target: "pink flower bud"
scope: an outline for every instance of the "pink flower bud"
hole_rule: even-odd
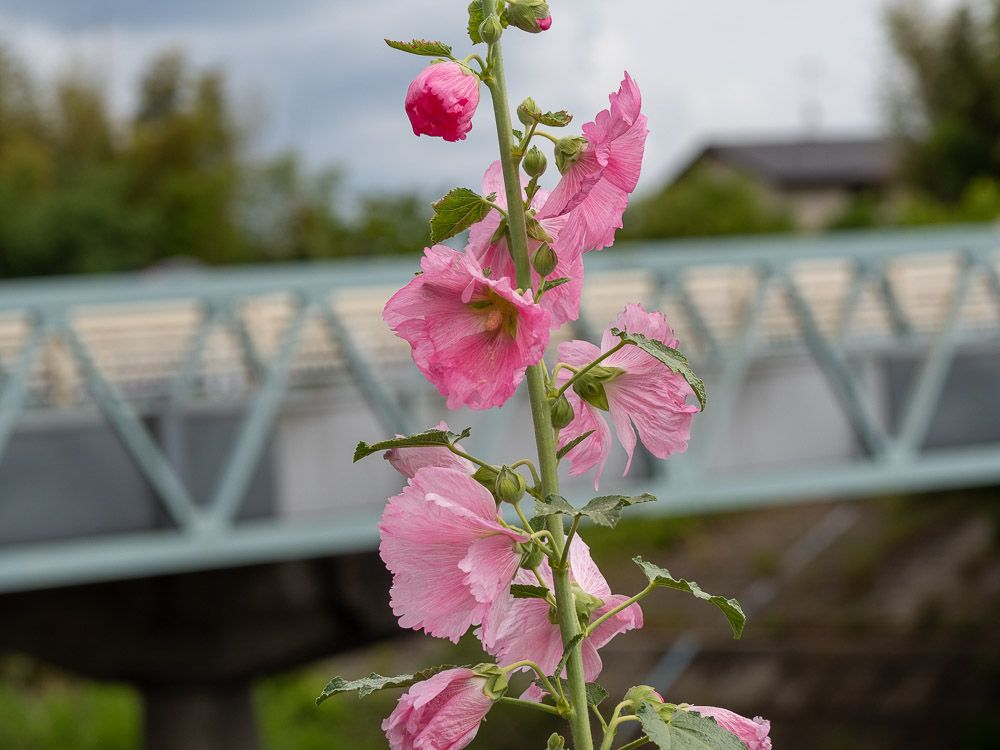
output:
[[[456,62],[439,62],[426,67],[411,83],[407,91],[405,106],[414,134],[436,136],[451,142],[465,139],[472,126],[472,119],[479,102],[479,78],[468,69]]]
[[[537,23],[539,28],[543,31],[547,31],[551,27],[552,23],[552,19],[551,15],[546,17],[538,20]]]

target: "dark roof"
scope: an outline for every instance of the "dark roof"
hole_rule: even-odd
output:
[[[837,187],[882,187],[892,181],[897,165],[897,153],[893,140],[885,138],[827,140],[823,139],[719,143],[706,146],[683,172],[704,159],[712,159],[741,170],[779,188],[832,186]]]

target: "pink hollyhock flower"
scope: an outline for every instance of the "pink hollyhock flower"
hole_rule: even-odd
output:
[[[460,750],[470,744],[476,735],[480,724],[493,705],[493,699],[484,692],[488,680],[467,668],[457,668],[441,672],[411,687],[400,699],[395,709],[381,726],[387,737],[391,750]]]
[[[610,109],[600,111],[593,122],[585,124],[582,129],[586,142],[578,159],[568,166],[540,215],[547,217],[569,214],[569,235],[564,240],[587,251],[603,249],[613,244],[616,230],[622,227],[622,217],[639,177],[647,133],[647,119],[641,112],[641,93],[627,72],[619,90],[610,96]]]
[[[447,447],[417,447],[415,448],[396,448],[386,451],[383,457],[401,474],[409,478],[413,477],[420,468],[431,467],[452,468],[471,475],[475,472],[475,467],[470,461],[454,454]],[[436,425],[434,429],[448,431],[449,427],[446,422],[442,421]],[[404,436],[396,434],[397,438]],[[461,448],[460,443],[455,446]]]
[[[472,119],[479,102],[479,78],[468,69],[456,62],[437,62],[427,67],[412,81],[408,88],[405,101],[405,108],[415,135],[437,136],[452,142],[465,139],[472,126]]]
[[[583,265],[581,249],[559,242],[569,216],[559,216],[540,220],[541,227],[554,239],[551,245],[559,260],[548,279],[569,278],[570,281],[545,292],[538,304],[550,312],[550,324],[554,328],[577,319],[583,283]],[[471,227],[466,252],[474,255],[483,269],[490,269],[489,277],[495,279],[506,278],[513,287],[517,287],[515,265],[505,236],[492,243],[491,241],[502,220],[500,213],[492,209],[485,219]],[[485,171],[482,188],[484,195],[496,194],[496,202],[506,209],[507,203],[500,161],[496,161]],[[547,191],[539,190],[532,199],[532,207],[538,210],[548,198]],[[529,238],[529,259],[543,242]],[[532,283],[536,288],[542,277],[532,268]],[[522,188],[528,181],[522,173]]]
[[[687,710],[715,719],[719,726],[736,736],[739,740],[745,744],[748,750],[772,750],[772,743],[769,737],[770,725],[769,721],[760,717],[750,719],[723,708],[707,706],[686,706]]]
[[[531,292],[518,293],[507,278],[487,278],[473,254],[458,252],[440,244],[425,250],[421,273],[395,294],[385,305],[383,318],[396,334],[410,343],[414,363],[447,400],[448,409],[464,406],[479,410],[502,405],[515,391],[527,368],[540,360],[549,341],[549,313],[533,302]]]
[[[419,469],[403,491],[390,499],[379,523],[381,537],[380,556],[394,577],[390,592],[390,604],[402,627],[423,630],[433,636],[447,638],[456,643],[471,626],[480,624],[490,603],[509,588],[520,561],[520,554],[515,545],[528,539],[500,524],[494,499],[491,493],[466,473],[451,468],[429,467]]]
[[[551,15],[546,17],[538,20],[537,23],[539,28],[543,31],[547,31],[551,27],[552,23],[552,19]]]
[[[559,626],[550,620],[550,604],[542,599],[515,599],[507,590],[493,603],[478,633],[486,651],[495,656],[502,667],[524,659],[535,661],[547,674],[552,674],[558,665],[564,650]],[[571,578],[578,593],[595,598],[591,621],[601,616],[629,598],[621,595],[613,595],[605,579],[591,558],[587,545],[578,536],[570,547],[570,566]],[[620,634],[643,626],[642,611],[638,604],[633,604],[604,622],[581,644],[585,679],[590,682],[599,675],[603,664],[597,650]],[[519,570],[514,579],[515,583],[537,585],[538,581],[529,571]],[[538,570],[551,590],[553,577],[548,562],[544,559]],[[528,690],[525,699],[536,699],[540,693]]]
[[[686,450],[692,418],[698,407],[685,402],[693,393],[686,380],[637,347],[628,345],[601,362],[601,367],[611,370],[610,378],[603,383],[612,422],[628,457],[624,474],[628,473],[636,444],[636,432],[649,452],[661,459]],[[630,303],[604,334],[600,348],[588,342],[576,340],[559,345],[559,360],[576,367],[585,366],[620,342],[611,333],[611,328],[642,334],[675,348],[679,343],[661,312],[648,313],[640,304]],[[598,483],[606,459],[610,451],[610,436],[599,409],[569,390],[567,395],[575,411],[575,418],[559,435],[560,447],[591,429],[596,431],[568,453],[572,475],[581,474],[596,465],[595,488]],[[562,384],[572,376],[561,369],[557,378]]]

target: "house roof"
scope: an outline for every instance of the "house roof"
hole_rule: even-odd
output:
[[[857,188],[885,186],[893,180],[898,160],[893,140],[886,138],[850,139],[813,139],[709,143],[682,172],[682,174],[704,159],[715,160],[745,172],[778,188],[825,187],[842,187]]]

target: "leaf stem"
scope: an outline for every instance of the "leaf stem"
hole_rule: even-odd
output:
[[[510,469],[515,469],[520,466],[527,466],[536,485],[541,483],[537,470],[533,462],[529,459],[522,459],[510,465]]]
[[[481,460],[465,452],[453,445],[449,445],[448,448],[454,454],[466,459],[483,468],[495,470],[498,468]]]
[[[558,144],[560,139],[556,136],[541,130],[536,130],[534,135],[538,135],[543,137],[549,140],[554,144]]]
[[[530,660],[522,660],[502,668],[505,673],[508,673],[524,667],[528,667],[535,672],[539,680],[551,696],[558,698],[561,694],[556,692],[551,681],[538,664]]]
[[[545,712],[557,716],[563,716],[558,708],[542,703],[506,697],[501,697],[497,702],[519,707],[532,709]]]
[[[569,554],[570,546],[575,536],[583,516],[578,515],[574,517],[563,548],[562,554],[558,563],[558,567],[561,569],[567,569],[568,558]]]
[[[638,739],[621,746],[618,750],[635,750],[640,747],[651,742],[647,736],[643,736]]]
[[[585,637],[589,637],[594,631],[599,626],[609,619],[625,609],[639,601],[653,591],[656,587],[651,583],[642,591],[626,600],[589,624],[585,631]]]

